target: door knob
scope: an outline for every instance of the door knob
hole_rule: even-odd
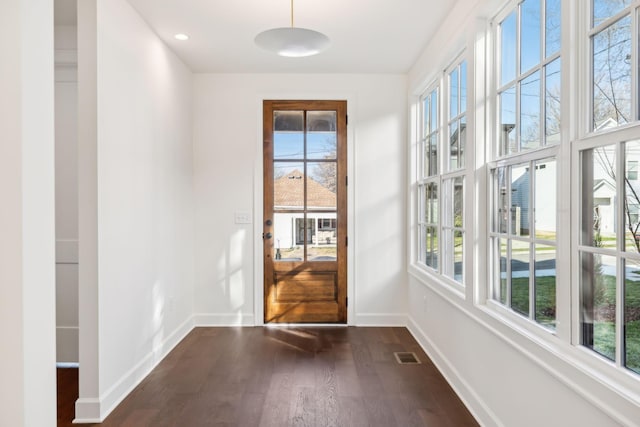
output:
[[[272,234],[269,232],[266,233],[262,236],[267,239],[271,239],[272,238]]]

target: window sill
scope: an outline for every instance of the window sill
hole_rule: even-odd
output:
[[[444,297],[450,297],[452,296],[463,301],[466,299],[465,286],[460,283],[427,268],[417,263],[411,263],[408,270],[410,275],[424,285],[427,286]],[[447,293],[447,295],[442,295],[443,291]]]

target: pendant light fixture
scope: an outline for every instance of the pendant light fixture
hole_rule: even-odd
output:
[[[259,47],[282,56],[289,57],[302,57],[311,56],[319,53],[326,49],[330,43],[329,37],[319,32],[313,30],[302,28],[298,28],[294,26],[293,0],[291,0],[291,26],[271,29],[260,33],[255,37],[254,41]]]

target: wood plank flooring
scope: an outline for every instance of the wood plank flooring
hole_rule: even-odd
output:
[[[212,426],[354,426],[440,426],[461,427],[478,425],[450,387],[405,328],[254,328],[195,328],[114,411],[101,426],[176,426],[189,427]],[[395,359],[393,352],[416,352],[422,365],[399,365]],[[71,426],[70,421],[59,421],[58,426]]]

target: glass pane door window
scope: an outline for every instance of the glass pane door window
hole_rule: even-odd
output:
[[[334,225],[337,218],[337,138],[336,111],[294,111],[274,111],[273,120],[273,131],[274,152],[273,156],[274,200],[274,261],[335,261],[337,257],[337,229],[329,230],[322,225],[332,221]]]

